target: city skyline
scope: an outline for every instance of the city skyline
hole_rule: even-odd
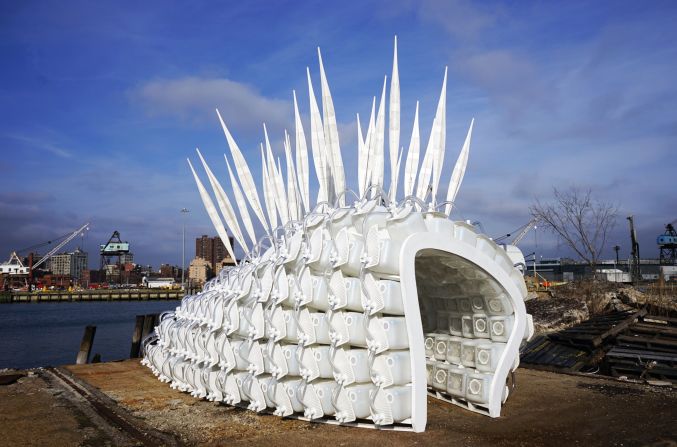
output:
[[[379,95],[383,76],[390,72],[393,36],[398,34],[402,93],[402,141],[408,142],[415,101],[421,100],[422,141],[426,142],[444,67],[449,66],[446,176],[450,171],[471,118],[476,119],[471,155],[458,206],[462,218],[481,221],[489,236],[500,236],[529,221],[528,206],[535,197],[549,198],[552,186],[582,185],[620,206],[619,219],[604,256],[611,258],[613,245],[621,245],[621,257],[628,257],[630,244],[625,216],[634,213],[643,257],[658,257],[656,238],[677,208],[670,158],[677,113],[671,106],[677,90],[670,80],[677,54],[674,5],[656,1],[650,9],[630,2],[596,3],[521,4],[399,1],[335,5],[331,17],[323,13],[321,3],[309,2],[301,8],[255,3],[219,8],[197,3],[184,9],[151,2],[125,9],[110,3],[69,2],[70,8],[56,8],[55,3],[3,5],[2,52],[7,68],[1,73],[3,105],[0,141],[6,156],[0,159],[0,259],[15,250],[48,240],[90,220],[91,230],[81,243],[90,254],[90,265],[98,263],[98,247],[116,229],[130,242],[138,264],[181,264],[182,207],[191,209],[186,219],[186,240],[213,232],[185,162],[198,145],[221,180],[227,177],[221,154],[229,152],[213,109],[218,106],[252,166],[258,166],[258,144],[266,121],[274,151],[280,155],[283,129],[293,129],[292,89],[296,89],[307,129],[307,90],[304,66],[309,66],[317,86],[316,46],[320,46],[336,106],[343,152],[349,154],[357,143],[355,113],[368,118],[372,95]],[[523,240],[524,252],[537,251],[547,257],[571,254],[540,229]]]

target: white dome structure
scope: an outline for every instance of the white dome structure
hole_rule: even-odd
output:
[[[163,381],[194,396],[282,416],[340,424],[425,431],[428,394],[476,412],[497,418],[509,393],[508,378],[519,364],[519,344],[533,334],[533,325],[524,305],[526,289],[521,271],[515,267],[517,248],[500,246],[466,222],[449,219],[467,166],[473,122],[445,188],[440,184],[445,153],[446,127],[446,71],[429,141],[421,162],[417,104],[412,134],[404,161],[400,144],[400,97],[396,41],[387,112],[385,81],[377,112],[374,104],[365,137],[358,121],[357,192],[347,190],[334,106],[320,56],[321,108],[317,103],[308,71],[310,106],[310,147],[319,190],[313,203],[310,197],[310,165],[306,137],[294,94],[295,123],[294,148],[287,133],[284,142],[286,171],[275,161],[265,127],[265,147],[261,147],[263,201],[248,164],[219,114],[233,163],[226,156],[232,192],[228,194],[198,152],[213,193],[213,199],[191,165],[200,196],[212,222],[234,260],[227,230],[247,254],[236,266],[225,268],[197,294],[185,297],[176,311],[163,314],[154,334],[144,342],[145,363]],[[390,184],[385,187],[386,114]],[[266,233],[257,237],[249,209]]]

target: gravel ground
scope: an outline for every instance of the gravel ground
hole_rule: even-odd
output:
[[[501,418],[491,419],[434,399],[428,399],[428,425],[425,433],[396,432],[334,426],[280,418],[270,415],[258,415],[245,410],[195,399],[160,382],[142,365],[131,361],[67,367],[75,376],[98,388],[135,416],[156,429],[174,434],[188,445],[299,445],[311,443],[324,446],[357,445],[476,445],[511,446],[534,445],[677,445],[677,390],[596,378],[519,369],[517,375],[517,388],[504,407]]]

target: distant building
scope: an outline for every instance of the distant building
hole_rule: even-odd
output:
[[[133,253],[125,253],[120,255],[120,264],[132,264],[134,261],[134,257]]]
[[[53,255],[50,260],[50,269],[53,275],[60,276],[69,276],[73,278],[80,278],[83,271],[87,270],[88,266],[88,254],[76,248],[75,252]]]
[[[175,286],[175,282],[174,278],[148,278],[144,277],[142,281],[144,285],[148,288],[172,288]]]
[[[178,269],[176,267],[169,264],[161,264],[159,271],[160,277],[167,278],[176,278],[177,276],[177,271]]]
[[[200,257],[196,257],[190,262],[189,271],[189,280],[195,285],[201,285],[205,283],[212,275],[212,266],[210,262]]]
[[[219,237],[208,237],[206,234],[201,237],[196,239],[196,249],[195,258],[201,258],[209,262],[212,270],[216,272],[224,265],[234,265],[235,261],[230,257],[223,243]],[[229,237],[231,246],[234,246],[234,237]]]

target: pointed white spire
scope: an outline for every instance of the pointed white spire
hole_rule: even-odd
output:
[[[341,194],[345,189],[345,173],[340,148],[336,117],[334,107],[321,56],[320,48],[317,47],[321,79],[323,128],[324,132],[328,163],[331,168],[331,172],[334,183],[334,187],[336,194]],[[344,201],[343,196],[341,196],[341,206]]]
[[[446,95],[447,69],[445,67],[445,73],[442,90],[441,94],[425,154],[418,176],[417,192],[416,194],[420,199],[424,199],[430,186],[433,189],[430,198],[431,204],[435,205],[438,187],[444,156],[444,150],[446,135],[446,112],[445,114]]]
[[[282,172],[280,159],[278,156],[277,160],[277,164],[275,172],[276,191],[278,191],[280,211],[281,217],[281,224],[286,225],[289,221],[289,207],[285,187],[285,183],[284,178]]]
[[[248,165],[239,148],[224,122],[217,108],[215,109],[228,143],[238,176],[241,182],[247,198],[251,207],[265,229],[268,228],[261,205],[256,187]]]
[[[236,258],[227,233],[211,198],[196,173],[189,159],[187,160],[197,185],[200,196],[210,219],[219,236],[231,257],[234,261]]]
[[[366,171],[367,149],[365,143],[361,126],[360,117],[358,112],[356,115],[357,128],[358,144],[358,163],[357,167],[358,187],[358,191],[361,198],[363,191],[363,179],[366,174],[362,171]]]
[[[424,200],[431,184],[430,182],[432,173],[433,161],[433,151],[431,143],[432,139],[432,132],[420,169],[417,176],[417,182],[416,195],[419,199]],[[433,122],[433,129],[435,126],[435,122]]]
[[[402,159],[403,147],[402,147],[399,152],[397,159],[397,162],[393,171],[393,176],[392,183],[396,185],[399,181],[400,168]],[[390,200],[394,201],[396,200],[396,196],[395,195],[391,195]],[[392,194],[392,190],[391,188],[391,192]],[[396,192],[396,187],[395,190]]]
[[[227,164],[231,185],[238,209],[239,209],[240,217],[253,245],[257,244],[256,236],[248,209],[240,187],[232,171],[231,167],[227,158],[224,153],[224,158]]]
[[[296,150],[295,154],[299,189],[305,212],[310,212],[309,178],[309,168],[307,146],[302,122],[299,113],[295,90],[293,92],[295,119],[295,136]]]
[[[473,118],[470,125],[464,144],[457,160],[453,171],[451,177],[446,198],[446,201],[454,202],[459,190],[463,179],[467,164],[469,155],[469,151],[472,134],[474,123],[474,118]],[[444,209],[448,215],[452,209],[452,204],[447,204]]]
[[[281,177],[281,173],[277,170],[265,123],[263,125],[267,156],[267,167],[268,173],[271,177],[276,206],[281,220],[282,226],[288,222],[288,210],[285,192],[284,191],[284,183]]]
[[[412,132],[405,165],[404,178],[404,196],[407,197],[413,194],[414,187],[418,168],[420,148],[420,135],[418,118],[419,110],[419,104],[417,100],[414,121]]]
[[[372,135],[369,164],[371,172],[371,184],[373,185],[377,184],[383,187],[384,183],[384,170],[385,118],[385,99],[387,80],[387,75],[384,79],[383,88],[376,122],[375,135]]]
[[[439,190],[439,183],[444,162],[446,139],[446,96],[447,74],[447,69],[445,66],[445,71],[442,89],[439,100],[435,118],[437,125],[433,129],[434,138],[433,143],[435,157],[433,161],[433,188],[432,199],[433,205],[436,201],[436,197]]]
[[[219,207],[228,227],[235,238],[245,252],[249,251],[248,247],[245,241],[230,201],[224,189],[216,178],[204,159],[200,151],[196,148],[197,153],[206,172],[210,183],[214,192]]]
[[[299,194],[294,163],[291,154],[291,147],[290,138],[288,133],[285,129],[285,139],[284,144],[287,173],[287,196],[289,212],[289,216],[291,220],[300,220],[300,213],[298,200],[299,198]]]
[[[263,144],[260,145],[261,150],[262,170],[262,180],[264,191],[264,199],[268,215],[268,219],[273,229],[277,227],[277,215],[274,192],[273,193],[272,179],[268,171],[268,161],[263,148]]]
[[[375,132],[375,105],[376,97],[372,97],[372,105],[369,123],[368,125],[367,134],[365,138],[365,147],[363,168],[358,173],[358,178],[360,182],[359,188],[360,190],[360,197],[362,197],[371,182],[371,162],[370,160],[372,156],[372,142]]]
[[[398,156],[398,152],[400,136],[400,90],[397,51],[397,36],[395,36],[394,45],[393,65],[390,88],[389,109],[389,144],[391,183],[390,190],[390,201],[395,200],[397,194],[398,180],[399,174],[395,173]]]
[[[317,199],[317,203],[328,200],[328,176],[325,156],[326,152],[325,145],[325,140],[322,121],[312,85],[309,69],[307,67],[307,73],[310,103],[311,139],[311,146],[316,174],[318,179],[319,187]]]

